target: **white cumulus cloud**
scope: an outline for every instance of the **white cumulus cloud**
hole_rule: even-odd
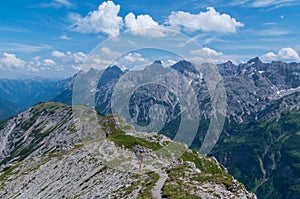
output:
[[[120,53],[116,51],[114,51],[107,47],[102,47],[100,50],[100,52],[103,57],[114,58],[114,59],[119,56],[120,56]]]
[[[23,68],[25,66],[26,62],[19,58],[17,58],[15,54],[11,54],[4,52],[2,56],[1,58],[0,56],[0,67],[9,69],[14,68],[12,69]]]
[[[124,56],[124,60],[128,61],[129,62],[145,62],[145,57],[144,59],[140,53],[129,53]]]
[[[178,29],[182,27],[187,31],[199,31],[199,30],[203,31],[212,32],[231,33],[235,33],[239,27],[243,27],[244,25],[243,23],[239,22],[234,18],[227,14],[221,14],[218,12],[212,7],[208,7],[206,12],[201,12],[198,14],[192,14],[187,12],[179,11],[173,12],[169,15],[167,23],[168,24],[172,27]]]
[[[65,63],[70,63],[79,64],[83,62],[86,59],[87,55],[85,53],[81,52],[77,52],[73,53],[69,51],[66,52],[66,53],[55,50],[53,51],[52,51],[51,55],[56,58]]]
[[[70,17],[73,22],[73,30],[76,31],[84,33],[104,33],[110,36],[117,35],[123,25],[123,21],[122,17],[118,16],[118,14],[120,10],[120,5],[116,5],[111,1],[107,1],[99,5],[98,10],[93,11],[88,13],[88,15],[84,17],[82,17],[78,14],[71,14]]]
[[[149,64],[149,60],[148,59],[143,57],[142,54],[135,52],[131,52],[122,56],[117,60],[116,61],[116,65],[117,65],[123,69],[131,69],[136,68],[142,65]]]
[[[147,36],[154,37],[161,37],[165,36],[165,33],[163,31],[163,26],[159,25],[156,21],[154,21],[152,17],[148,15],[141,15],[135,16],[131,11],[125,18],[125,25],[128,30],[130,30],[133,35]],[[150,30],[149,31],[150,28],[154,28]]]
[[[197,64],[206,63],[220,64],[225,62],[230,61],[235,64],[239,64],[240,63],[245,61],[243,60],[247,60],[253,55],[245,55],[229,54],[225,54],[223,53],[207,47],[202,48],[197,50],[194,50],[190,52],[190,56],[188,60],[193,62]]]
[[[214,50],[207,47],[206,47],[196,50],[190,52],[191,56],[190,60],[193,62],[198,63],[220,63],[226,61],[226,59],[223,53],[222,52],[218,52]]]
[[[277,54],[273,52],[269,52],[261,56],[262,61],[266,62],[277,61],[282,61],[291,62],[296,61],[294,62],[299,62],[300,60],[299,53],[298,55],[297,51],[292,48],[288,47],[287,47],[279,50]]]
[[[69,66],[77,71],[82,69],[82,66],[81,66],[85,60],[86,60],[87,56],[85,53],[81,52],[74,52],[74,53],[70,51],[65,52],[57,51],[59,50],[55,50],[51,52],[52,57],[53,57],[58,60],[58,62],[57,66],[60,66],[59,70],[62,70],[66,65]]]
[[[74,63],[79,64],[83,62],[86,58],[87,57],[85,53],[81,52],[79,52],[75,53],[71,54],[73,53],[69,54],[72,56]]]
[[[90,12],[86,16],[82,17],[81,15],[73,13],[69,16],[72,21],[72,30],[83,33],[104,33],[110,36],[118,35],[121,30],[129,30],[134,35],[153,37],[163,37],[167,35],[167,29],[169,28],[177,30],[194,31],[216,32],[221,33],[235,33],[239,28],[244,26],[244,24],[227,14],[222,14],[218,12],[212,7],[208,7],[207,11],[196,14],[192,14],[188,12],[178,11],[174,11],[169,15],[164,23],[159,23],[153,19],[149,14],[143,14],[137,15],[130,11],[124,18],[119,15],[120,9],[120,5],[116,5],[113,1],[105,1],[99,5],[98,9]],[[62,39],[69,39],[65,35]]]
[[[32,60],[27,62],[26,65],[26,70],[33,72],[37,72],[41,70],[54,70],[58,67],[59,67],[55,61],[51,59],[45,59],[41,60],[39,56],[35,56],[37,57],[33,57]]]
[[[116,59],[121,55],[120,52],[114,51],[107,47],[102,47],[99,51],[98,53],[88,56],[84,63],[80,68],[76,67],[76,68],[72,67],[75,69],[79,70],[78,69],[82,70],[87,71],[91,68],[102,70],[112,65],[116,65]]]
[[[66,54],[62,52],[55,50],[56,51],[52,51],[51,55],[56,58],[62,58],[66,56]]]
[[[55,66],[56,65],[55,61],[54,61],[51,59],[44,59],[43,62],[43,66],[52,67],[50,66]]]

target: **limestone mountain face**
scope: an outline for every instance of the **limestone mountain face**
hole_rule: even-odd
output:
[[[216,65],[216,67],[222,79],[221,80],[226,92],[226,116],[238,122],[248,122],[256,118],[260,112],[273,104],[277,99],[283,99],[287,96],[291,98],[290,94],[300,91],[300,64],[296,63],[287,63],[276,61],[269,63],[264,63],[257,58],[253,58],[246,63],[235,65],[229,61],[225,63]],[[186,61],[180,61],[169,68],[163,68],[161,62],[157,61],[143,70],[145,71],[131,72],[127,71],[123,72],[116,66],[110,67],[103,71],[99,71],[92,69],[86,73],[86,77],[93,74],[96,85],[91,89],[95,89],[94,103],[97,111],[103,114],[107,114],[111,113],[111,98],[118,81],[122,78],[130,76],[136,76],[135,84],[153,80],[160,75],[164,75],[172,71],[176,71],[188,80],[197,96],[197,101],[202,119],[206,119],[211,117],[211,107],[210,100],[211,94],[207,86],[207,74],[211,72],[203,71],[206,67],[197,67],[191,63]],[[54,99],[54,101],[62,102],[68,104],[72,104],[72,92],[75,80],[77,75],[67,80],[60,82],[60,85],[64,84],[63,88]],[[164,85],[175,85],[179,83],[180,78],[164,79]],[[159,94],[159,88],[154,88]],[[161,94],[165,91],[161,89]]]
[[[184,144],[172,142],[168,137],[154,133],[141,133],[133,131],[130,127],[122,123],[122,119],[115,116],[93,116],[87,107],[80,107],[72,108],[63,104],[50,102],[38,104],[26,111],[9,120],[2,122],[0,133],[1,138],[0,151],[0,162],[1,166],[0,179],[1,184],[0,191],[0,198],[183,198],[256,198],[256,196],[245,189],[243,185],[235,180],[227,173],[226,169],[213,158],[202,155],[187,148]],[[137,146],[144,148],[143,167],[140,171],[137,155],[132,149]],[[180,155],[176,154],[178,149],[184,149]],[[105,139],[105,132],[109,133],[109,137]],[[90,124],[90,120],[96,122]],[[93,125],[98,124],[99,128]]]
[[[230,62],[218,65],[219,70],[224,80],[227,96],[228,112],[228,116],[233,116],[237,122],[246,122],[254,118],[257,114],[273,104],[276,100],[281,99],[284,101],[285,97],[290,98],[292,96],[286,96],[298,91],[300,74],[299,72],[300,68],[300,64],[294,63],[275,62],[269,63],[262,63],[258,58],[254,58],[246,63],[238,65],[235,65]]]
[[[256,114],[270,105],[273,101],[299,91],[300,67],[299,63],[287,63],[276,61],[269,63],[264,63],[257,58],[253,58],[246,63],[236,65],[229,61],[225,63],[216,65],[216,67],[222,78],[222,82],[225,88],[227,100],[226,115],[239,122],[246,122],[254,118]],[[82,71],[72,77],[60,81],[40,80],[0,80],[0,98],[15,104],[23,110],[24,110],[41,101],[46,101],[51,100],[71,105],[72,103],[74,85],[78,76],[83,73]],[[143,74],[143,78],[162,75],[171,70],[176,71],[188,79],[197,95],[197,100],[200,112],[202,118],[209,118],[211,110],[210,95],[207,85],[207,76],[202,72],[203,66],[200,70],[191,63],[184,61],[179,61],[168,69],[162,67],[162,63],[158,61],[145,68]],[[111,97],[117,83],[122,78],[127,75],[129,71],[122,72],[117,66],[112,66],[103,71],[92,69],[84,74],[85,78],[89,78],[95,81],[92,89],[95,90],[94,102],[97,111],[103,114],[107,114],[111,113]],[[179,79],[174,78],[165,82],[166,85],[174,85],[178,84]],[[3,119],[11,116],[15,111],[9,114],[3,115]],[[16,111],[20,112],[19,108]]]

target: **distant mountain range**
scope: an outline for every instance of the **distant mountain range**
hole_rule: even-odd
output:
[[[245,63],[236,65],[229,61],[216,66],[222,78],[222,82],[226,91],[227,105],[224,109],[219,111],[226,113],[225,125],[219,141],[211,153],[228,168],[231,173],[245,184],[248,189],[255,191],[259,198],[299,198],[300,192],[300,169],[299,165],[300,159],[300,149],[296,143],[299,139],[300,125],[298,111],[300,107],[300,63],[287,63],[279,61],[274,61],[270,63],[264,63],[258,58],[254,58]],[[199,130],[192,144],[193,148],[199,149],[203,143],[212,113],[211,98],[204,73],[198,72],[196,66],[186,61],[181,61],[165,69],[158,60],[141,71],[135,71],[131,77],[128,71],[123,71],[116,66],[110,67],[103,71],[92,69],[86,73],[81,72],[72,77],[61,81],[11,80],[0,80],[0,96],[3,100],[3,107],[11,107],[10,103],[16,104],[17,109],[6,108],[1,117],[6,118],[41,101],[56,101],[71,105],[74,84],[78,75],[97,80],[97,82],[86,82],[86,84],[95,84],[95,96],[94,101],[96,110],[103,115],[113,113],[111,105],[113,92],[119,80],[127,75],[122,81],[126,82],[126,78],[136,84],[146,82],[146,77],[159,77],[159,74],[173,70],[187,79],[195,92],[200,112]],[[160,133],[172,138],[177,129],[180,118],[180,105],[172,92],[167,91],[163,86],[149,85],[135,91],[130,99],[130,114],[137,122],[147,124],[149,120],[149,110],[152,105],[157,104],[164,105],[167,113],[167,122]],[[175,86],[180,80],[173,78],[165,81]],[[149,91],[152,95],[142,98],[144,91]],[[91,96],[84,96],[88,99]]]
[[[0,113],[0,119],[4,119],[14,115],[29,108],[35,104],[42,101],[48,101],[52,99],[62,90],[66,80],[60,81],[44,80],[34,79],[18,80],[0,79],[0,99],[2,99],[1,104],[1,109],[6,110],[1,112]]]
[[[23,110],[17,105],[11,102],[0,98],[0,120],[3,120],[9,117],[16,115],[21,111]]]
[[[249,116],[259,112],[274,102],[274,100],[287,96],[300,90],[300,67],[299,63],[285,63],[280,61],[276,61],[269,63],[262,63],[258,58],[254,58],[245,63],[235,65],[229,61],[225,63],[217,65],[219,72],[223,78],[224,85],[226,89],[228,104],[227,115],[232,116],[235,120],[239,121],[250,120]],[[0,98],[17,106],[16,110],[24,110],[41,101],[53,101],[62,102],[68,104],[72,104],[72,93],[73,87],[77,74],[72,77],[60,81],[42,80],[0,80]],[[96,102],[96,109],[101,113],[110,113],[109,101],[115,84],[126,72],[121,71],[117,66],[113,66],[106,69],[97,83]],[[194,88],[197,93],[201,93],[201,98],[197,101],[205,101],[207,89],[206,85],[201,85],[201,79],[196,80],[195,75],[196,71],[192,63],[181,61],[169,67],[190,78],[194,83]],[[157,62],[152,65],[157,65],[155,69],[148,66],[148,70],[163,70],[161,62]],[[93,69],[86,74],[92,74],[100,77],[100,71]],[[2,113],[1,118],[6,118],[14,114],[3,115]]]

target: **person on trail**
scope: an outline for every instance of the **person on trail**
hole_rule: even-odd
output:
[[[142,169],[142,163],[144,155],[144,151],[142,148],[139,152],[139,157],[138,155],[139,161],[139,168]]]
[[[107,139],[109,135],[107,131],[105,133],[106,137]]]
[[[144,155],[144,151],[143,148],[138,145],[135,145],[133,151],[134,149],[134,152],[136,155],[139,161],[139,168],[142,169],[142,164]]]

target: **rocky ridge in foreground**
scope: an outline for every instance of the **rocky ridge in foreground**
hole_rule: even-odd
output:
[[[254,194],[248,192],[243,185],[235,180],[227,173],[226,169],[213,158],[198,154],[196,151],[189,150],[185,145],[173,142],[164,136],[154,133],[146,134],[133,132],[130,128],[117,129],[114,120],[120,121],[116,116],[97,116],[99,127],[82,128],[78,125],[95,118],[78,117],[70,107],[63,104],[50,102],[39,104],[11,119],[1,123],[0,137],[1,141],[0,148],[0,161],[1,167],[0,180],[1,184],[0,193],[0,198],[257,198]],[[139,167],[138,160],[132,149],[136,144],[144,149],[145,153],[142,171]],[[172,148],[185,150],[181,157],[177,157],[176,152],[167,151]],[[96,129],[98,133],[96,137],[90,133]],[[110,133],[106,140],[104,130]],[[85,107],[82,112],[87,111]]]

